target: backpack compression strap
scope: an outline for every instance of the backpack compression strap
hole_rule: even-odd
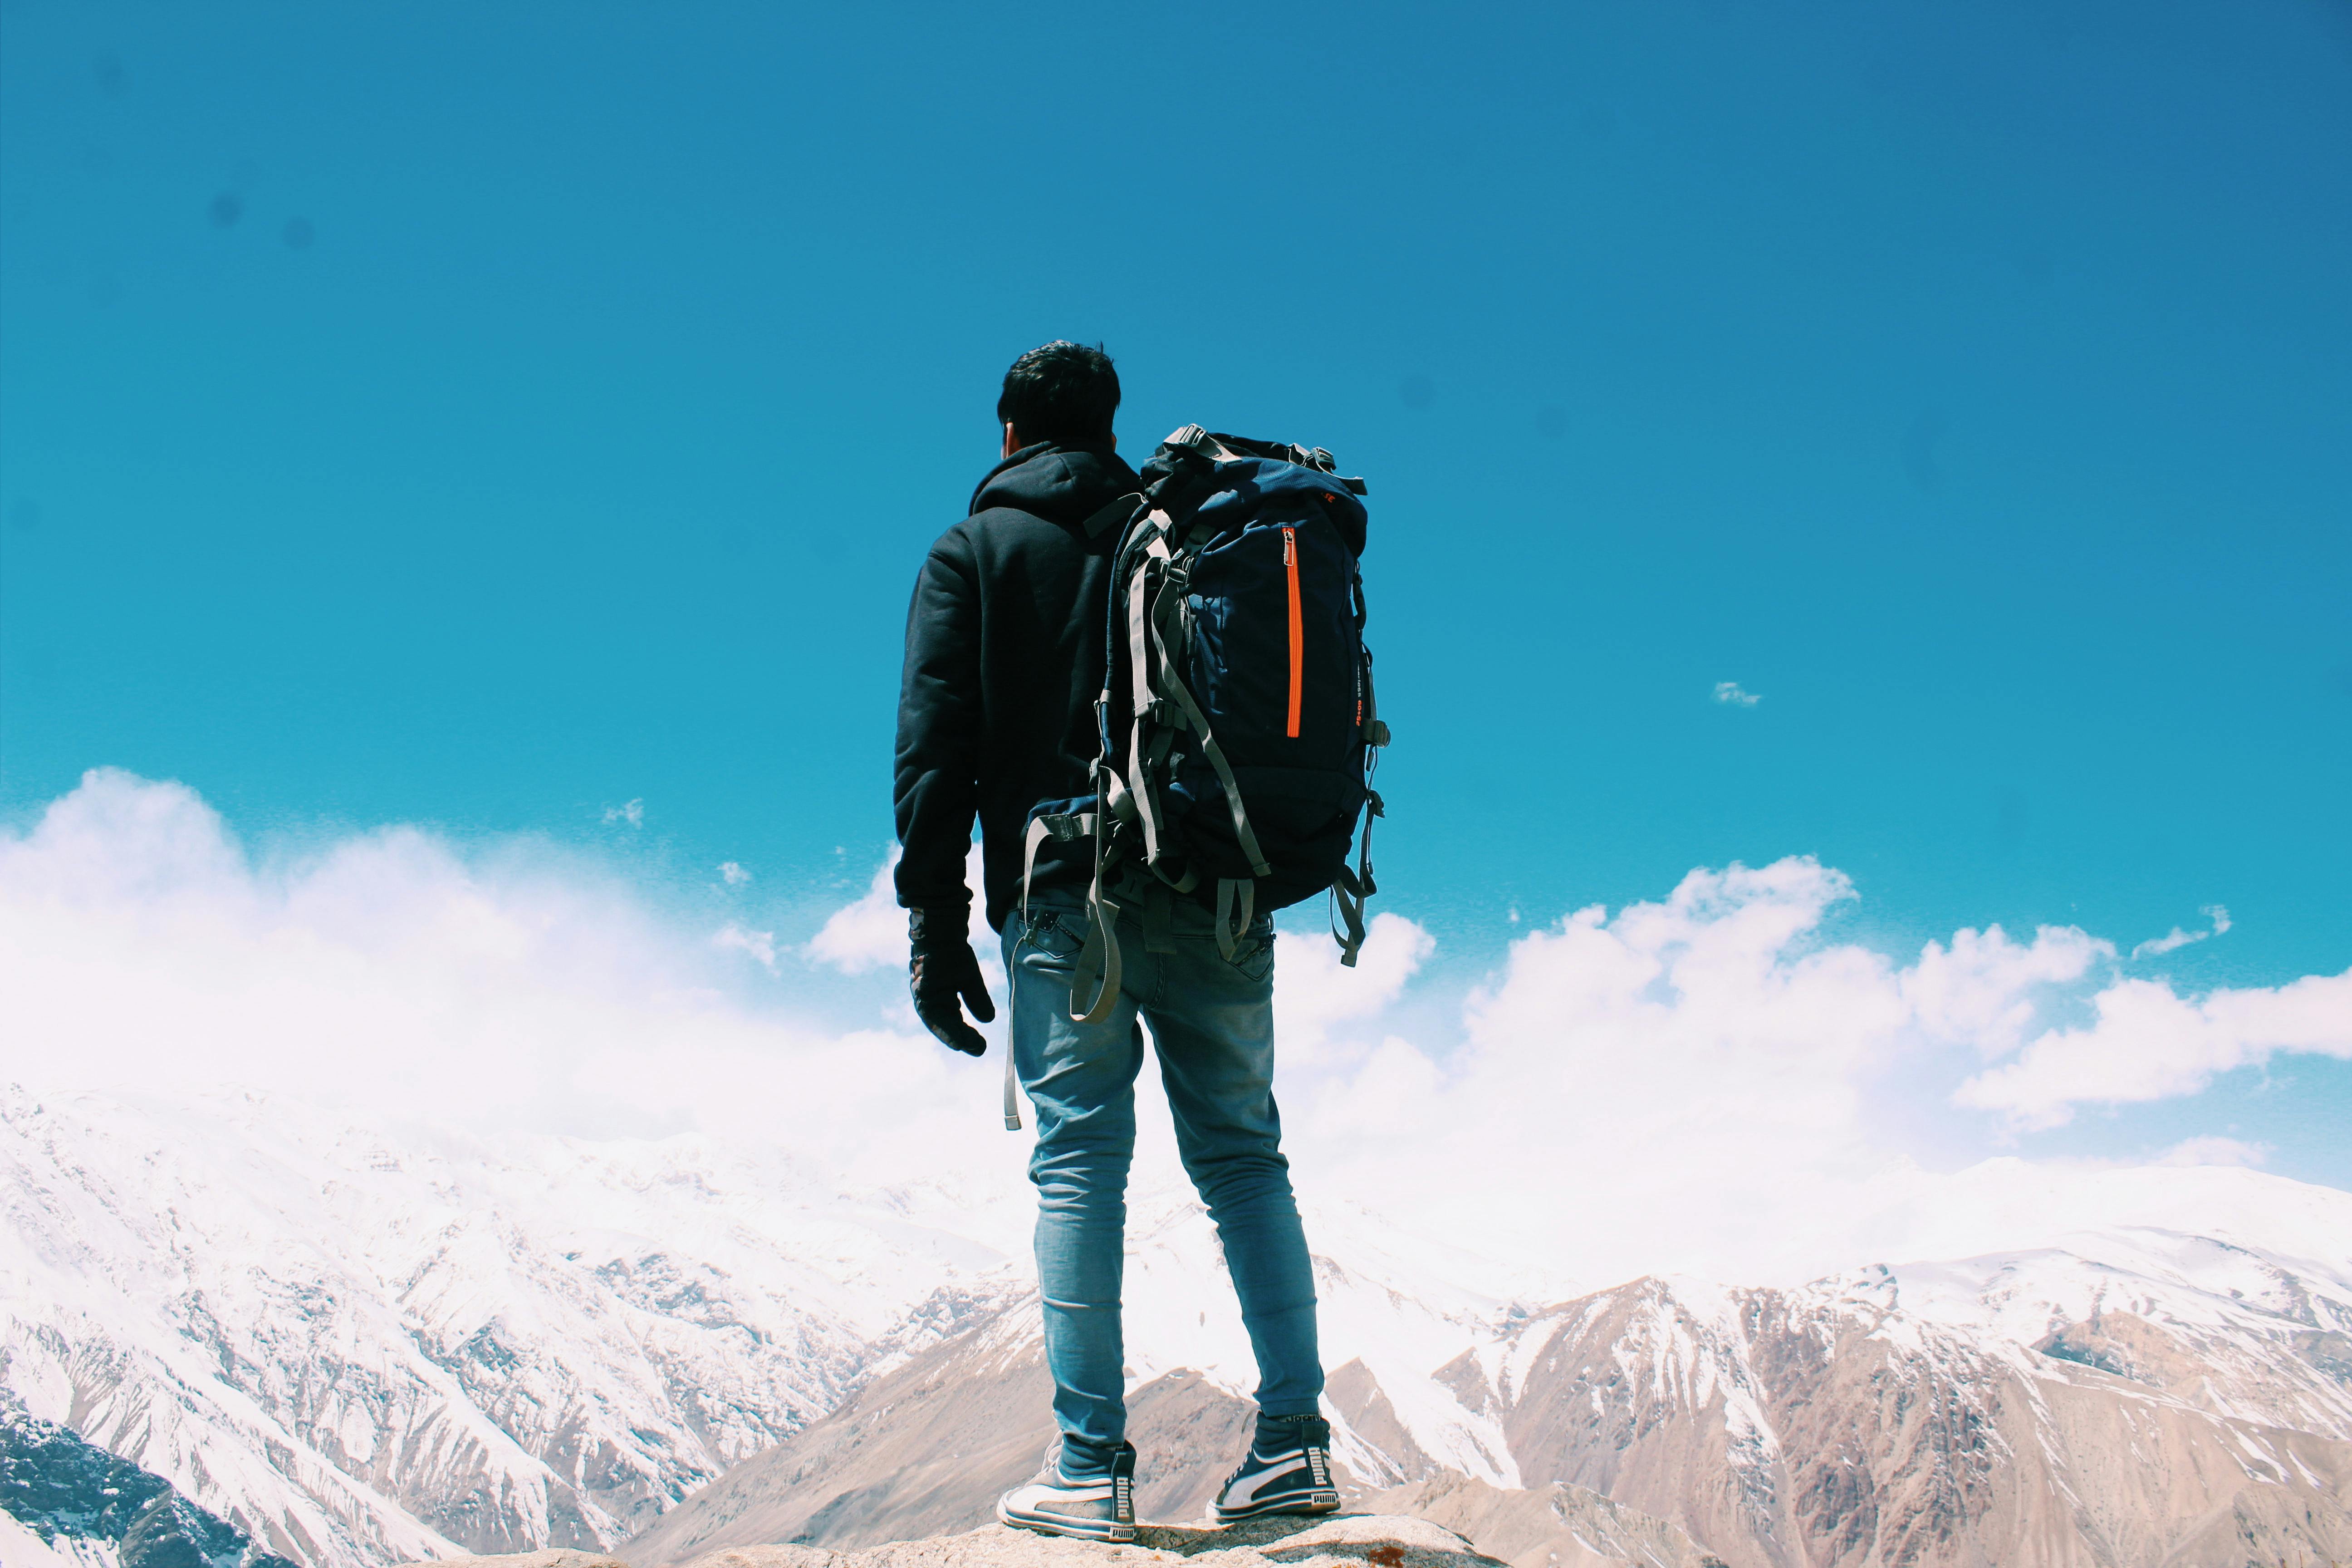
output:
[[[1272,874],[1247,816],[1235,776],[1208,722],[1168,652],[1166,623],[1180,612],[1183,596],[1162,589],[1150,607],[1143,604],[1143,579],[1152,561],[1171,562],[1164,514],[1156,514],[1127,594],[1134,713],[1129,764],[1142,776],[1146,721],[1155,714],[1168,723],[1158,750],[1164,756],[1172,730],[1189,727],[1199,738],[1202,755],[1211,763],[1223,792],[1233,820],[1236,843],[1256,878]],[[1141,812],[1149,862],[1159,859],[1159,825],[1147,787],[1132,792]],[[1192,873],[1186,879],[1177,890],[1190,890]]]

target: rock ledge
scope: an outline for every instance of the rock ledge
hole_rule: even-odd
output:
[[[1184,1563],[1189,1568],[1507,1568],[1453,1531],[1422,1520],[1391,1515],[1341,1514],[1319,1519],[1272,1518],[1218,1528],[1142,1524],[1135,1542],[1117,1546],[1042,1535],[992,1524],[961,1534],[843,1551],[788,1544],[728,1547],[696,1558],[685,1568],[1140,1568],[1149,1563]],[[626,1568],[614,1560],[569,1552],[468,1558],[401,1568]]]

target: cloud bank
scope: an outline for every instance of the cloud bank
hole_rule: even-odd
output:
[[[1885,1105],[1975,1126],[1989,1153],[2008,1129],[2058,1127],[2083,1108],[2194,1093],[2219,1073],[2291,1051],[2352,1057],[2352,973],[2186,995],[2164,981],[2124,976],[2114,944],[2073,928],[1963,930],[1905,960],[1823,936],[1824,919],[1855,891],[1837,869],[1793,858],[1762,867],[1695,870],[1660,900],[1579,910],[1513,941],[1500,966],[1460,997],[1424,988],[1432,934],[1392,911],[1376,920],[1360,967],[1349,971],[1309,924],[1284,936],[1276,974],[1282,1099],[1296,1171],[1309,1199],[1365,1205],[1420,1230],[1595,1284],[1662,1268],[1759,1279],[1805,1274],[1969,1234],[1969,1215],[2064,1213],[2065,1166],[2007,1160],[1957,1176],[1923,1169]],[[352,836],[300,859],[256,860],[191,790],[101,770],[0,845],[0,1076],[38,1087],[150,1089],[240,1083],[404,1117],[597,1136],[700,1130],[777,1147],[855,1185],[933,1184],[1021,1229],[1024,1142],[998,1129],[990,1059],[954,1058],[917,1029],[902,997],[903,919],[890,899],[888,868],[799,950],[743,921],[691,930],[593,863],[454,843],[408,827]],[[799,1000],[818,985],[866,987],[870,1026],[823,1027]],[[2211,1164],[2260,1163],[2260,1147],[2214,1135],[2150,1157]],[[1161,1120],[1149,1123],[1138,1184],[1179,1181]]]

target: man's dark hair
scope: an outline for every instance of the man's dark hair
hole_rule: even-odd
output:
[[[998,422],[1011,424],[1024,445],[1047,441],[1064,444],[1098,445],[1112,439],[1114,416],[1120,399],[1120,386],[1112,361],[1100,345],[1089,347],[1067,341],[1055,341],[1020,355],[1006,373],[997,408]]]

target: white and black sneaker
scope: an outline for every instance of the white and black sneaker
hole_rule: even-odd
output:
[[[1065,1477],[1059,1468],[1058,1445],[1036,1480],[1002,1495],[996,1507],[996,1519],[1005,1525],[1045,1533],[1114,1543],[1132,1542],[1137,1536],[1132,1498],[1136,1449],[1124,1442],[1111,1455],[1111,1474],[1104,1479],[1075,1480]]]
[[[1227,1480],[1215,1500],[1214,1515],[1221,1525],[1271,1514],[1311,1515],[1336,1512],[1340,1505],[1329,1457],[1330,1432],[1328,1423],[1317,1415],[1259,1418],[1256,1437],[1243,1465]]]

